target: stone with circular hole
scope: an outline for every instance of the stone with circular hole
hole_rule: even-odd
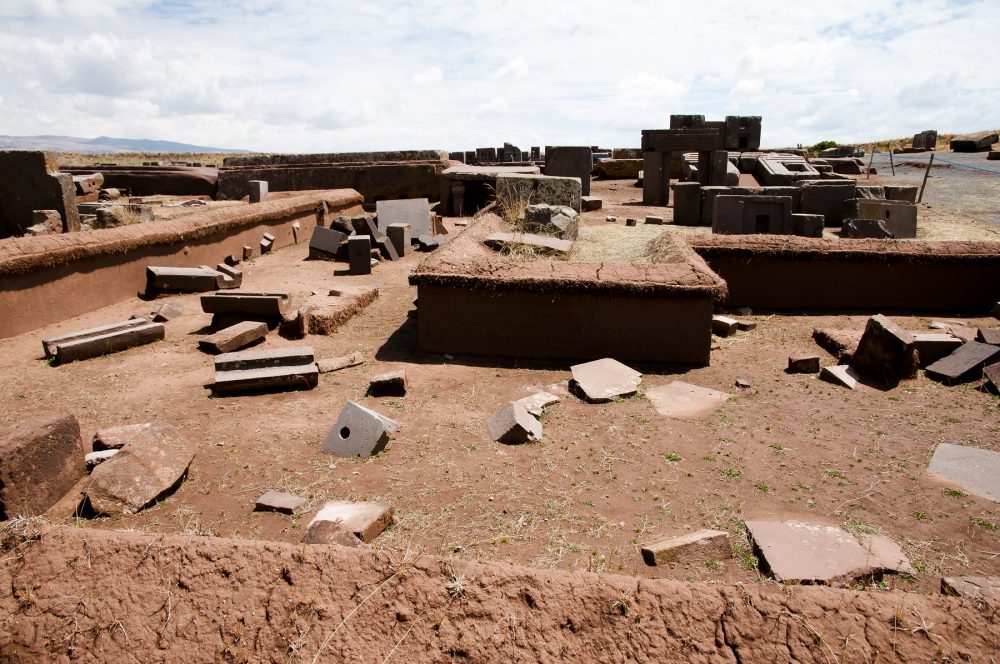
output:
[[[385,448],[391,434],[399,430],[399,424],[391,419],[352,401],[348,401],[323,444],[323,450],[344,457],[360,456],[367,457],[376,454]]]

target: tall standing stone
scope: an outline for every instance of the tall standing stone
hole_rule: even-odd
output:
[[[579,178],[581,182],[581,195],[590,196],[590,183],[593,166],[593,154],[589,146],[575,147],[564,147],[560,146],[547,149],[545,157],[545,175],[549,176],[572,177]]]
[[[851,366],[862,375],[869,377],[885,387],[895,387],[900,380],[916,377],[918,361],[914,336],[901,328],[884,315],[879,314],[870,318],[858,347],[853,356]]]

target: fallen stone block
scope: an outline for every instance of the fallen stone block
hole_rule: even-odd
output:
[[[575,240],[578,234],[579,222],[579,214],[572,207],[544,204],[527,205],[524,218],[524,231],[531,234],[550,235],[566,240]]]
[[[342,242],[346,240],[348,236],[344,233],[336,230],[315,226],[309,245],[309,259],[334,260]]]
[[[308,334],[323,335],[332,335],[352,318],[360,313],[380,296],[378,288],[372,285],[353,285],[341,287],[339,296],[313,296],[307,302],[307,306],[311,308],[308,321]]]
[[[818,238],[822,238],[825,225],[823,215],[796,213],[791,213],[790,218],[792,226],[792,232],[797,236]]]
[[[1000,347],[971,341],[964,344],[948,355],[928,366],[925,371],[928,377],[948,385],[954,385],[978,379],[982,376],[982,369],[986,366],[1000,360]]]
[[[363,363],[364,359],[360,352],[356,352],[347,356],[328,358],[317,360],[317,366],[320,373],[328,373],[359,365]]]
[[[823,329],[816,328],[813,332],[812,336],[819,346],[836,357],[841,364],[849,364],[864,331],[854,330],[845,330]]]
[[[804,374],[809,373],[814,374],[820,372],[820,357],[817,355],[801,355],[799,356],[790,356],[788,359],[787,373],[796,374]]]
[[[702,418],[713,412],[733,395],[728,393],[679,381],[674,381],[668,384],[652,388],[645,391],[646,397],[660,415],[677,419],[691,420]]]
[[[335,523],[361,541],[367,543],[372,541],[380,534],[393,522],[393,508],[385,503],[368,502],[330,501],[325,504],[311,521],[309,527],[310,531],[316,524],[323,522]]]
[[[435,236],[428,234],[422,234],[417,237],[418,250],[424,252],[429,252],[435,250],[441,245],[441,241]]]
[[[268,331],[267,325],[263,322],[245,321],[231,326],[203,339],[199,340],[198,345],[202,350],[217,354],[233,352],[265,338]]]
[[[564,240],[549,236],[527,233],[494,233],[483,239],[483,244],[497,251],[506,252],[515,252],[522,251],[548,255],[564,256],[572,250],[573,244],[572,240]]]
[[[270,293],[242,291],[218,292],[211,295],[205,295],[200,298],[202,308],[205,313],[243,315],[251,317],[256,316],[264,316],[279,317],[287,311],[289,303],[289,294],[284,292]]]
[[[308,501],[304,498],[289,493],[276,491],[271,490],[267,492],[258,498],[255,504],[254,511],[270,511],[288,514],[292,514],[304,506]]]
[[[184,437],[173,425],[161,422],[155,422],[140,431],[120,449],[114,457],[98,465],[91,473],[89,482],[83,492],[91,508],[97,514],[133,514],[151,505],[176,489],[184,478],[198,446]]]
[[[918,333],[913,335],[919,360],[920,368],[924,368],[951,353],[962,345],[962,341],[949,333]]]
[[[180,302],[168,302],[155,305],[151,311],[153,322],[167,322],[185,314],[185,307]]]
[[[894,235],[887,227],[884,221],[880,219],[864,219],[852,218],[843,221],[841,233],[841,238],[860,239],[893,239]]]
[[[146,429],[154,425],[152,423],[140,423],[107,428],[97,431],[93,437],[91,446],[93,451],[100,451],[121,448],[130,441],[145,434]]]
[[[979,328],[977,333],[976,340],[982,343],[998,346],[1000,346],[1000,328]]]
[[[286,339],[295,340],[300,340],[308,335],[311,323],[311,319],[314,308],[312,304],[307,304],[293,312],[287,312],[283,314],[279,323],[278,328],[279,335]]]
[[[1000,362],[984,367],[983,372],[985,377],[995,393],[1000,392]]]
[[[662,216],[646,216],[644,222],[645,224],[658,225],[663,225],[664,221]]]
[[[603,200],[599,198],[591,196],[583,196],[581,199],[581,208],[583,212],[599,210],[603,205]]]
[[[603,403],[635,394],[642,380],[642,374],[610,357],[571,366],[572,378],[570,385],[570,390],[590,403]]]
[[[81,331],[62,337],[44,341],[43,345],[50,356],[54,365],[67,363],[115,353],[134,347],[151,343],[165,338],[165,329],[162,323],[154,323],[144,318],[131,320]]]
[[[377,375],[372,378],[367,391],[367,395],[373,397],[381,397],[388,396],[401,397],[406,395],[408,384],[405,369],[397,370]]]
[[[737,329],[740,331],[751,331],[757,329],[757,323],[750,321],[737,320]]]
[[[982,497],[995,502],[1000,502],[1000,452],[974,447],[940,443],[937,447],[931,460],[927,472],[947,483],[958,485],[969,493]]]
[[[316,521],[308,527],[302,539],[303,544],[315,544],[336,545],[350,547],[358,547],[361,542],[357,537],[339,522],[333,521]]]
[[[73,175],[72,178],[77,196],[82,196],[97,192],[102,188],[104,182],[104,178],[103,174],[98,172],[90,174]]]
[[[898,545],[887,537],[880,535],[857,536],[836,526],[795,521],[748,520],[746,526],[752,544],[760,559],[763,567],[778,581],[784,583],[826,583],[870,577],[884,572],[915,574],[914,569]]]
[[[105,449],[107,450],[95,451],[85,454],[84,458],[86,469],[89,474],[92,470],[97,466],[111,458],[118,453],[119,449]]]
[[[715,530],[703,530],[671,538],[641,547],[641,554],[645,563],[650,566],[665,565],[673,563],[700,562],[732,558],[732,548],[730,544],[728,532]]]
[[[854,390],[860,377],[850,365],[838,365],[834,366],[823,367],[819,376],[821,380],[845,387]]]
[[[187,293],[213,291],[227,287],[224,274],[216,270],[206,267],[187,268],[183,267],[169,267],[147,266],[146,271],[146,292],[151,294],[164,293]]]
[[[529,414],[524,406],[515,401],[505,403],[487,419],[486,426],[490,436],[494,441],[505,444],[521,444],[532,441],[540,440],[542,436],[542,427],[540,422]]]
[[[718,336],[727,337],[731,335],[737,331],[739,323],[737,320],[730,317],[718,315],[713,315],[712,320],[712,333]]]
[[[382,451],[388,443],[390,436],[400,428],[398,423],[374,411],[364,407],[352,401],[348,401],[344,407],[322,446],[322,450],[344,457],[369,457]]]
[[[516,400],[515,403],[520,405],[530,414],[536,417],[540,417],[545,408],[559,402],[560,398],[553,394],[544,391],[540,391],[527,397]]]
[[[216,271],[223,275],[221,288],[226,289],[230,289],[239,288],[242,284],[243,272],[234,268],[225,263],[221,263],[216,265]]]
[[[625,223],[626,227],[633,227],[637,226],[638,220],[635,218],[626,218]]]
[[[932,329],[936,329],[949,334],[957,338],[964,343],[976,340],[977,332],[973,329],[957,323],[953,323],[937,321],[934,321],[928,326]]]
[[[941,581],[941,594],[959,597],[967,597],[974,600],[987,600],[995,604],[1000,600],[1000,576],[960,576],[956,577],[944,577]]]
[[[232,352],[220,355],[215,358],[215,383],[211,386],[214,393],[224,395],[255,391],[274,391],[290,389],[313,389],[318,383],[318,369],[316,365],[312,346],[297,346],[268,350]]]
[[[242,259],[245,261],[251,260],[253,257],[253,247],[245,245],[242,248]]]
[[[84,451],[78,422],[74,416],[68,414],[54,417],[41,417],[17,421],[6,427],[0,435],[0,521],[21,517],[40,515],[62,498],[85,474]]]
[[[901,328],[884,315],[878,314],[869,319],[859,344],[852,357],[851,365],[857,372],[884,387],[895,387],[902,380],[916,377],[918,365],[914,336]]]

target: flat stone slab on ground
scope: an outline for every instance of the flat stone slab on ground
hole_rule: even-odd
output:
[[[833,366],[823,367],[819,376],[821,380],[852,389],[856,388],[860,377],[850,365],[837,365]]]
[[[406,396],[408,385],[405,369],[399,369],[377,375],[371,378],[367,392],[368,396],[377,397],[391,396],[398,397]]]
[[[314,352],[312,346],[296,346],[275,349],[246,351],[225,353],[215,357],[215,380],[211,389],[217,394],[224,395],[260,391],[274,391],[290,389],[313,389],[318,383],[318,369],[315,363]]]
[[[914,574],[915,571],[898,545],[886,536],[880,535],[857,536],[836,526],[796,521],[748,520],[746,525],[752,544],[775,579],[785,583],[827,583],[840,580],[850,580],[885,571]]]
[[[155,323],[145,318],[140,318],[81,331],[55,339],[51,339],[43,342],[47,352],[51,352],[54,364],[61,364],[93,358],[118,352],[157,341],[165,338],[165,329],[163,323]]]
[[[977,333],[976,340],[983,343],[1000,346],[1000,328],[979,328]]]
[[[695,532],[677,536],[641,547],[641,554],[645,563],[652,566],[684,562],[702,562],[710,560],[720,560],[732,558],[732,548],[729,541],[729,532],[714,530],[702,530]]]
[[[635,394],[642,380],[641,373],[612,358],[604,358],[571,366],[572,378],[569,389],[591,403],[603,403]]]
[[[996,601],[1000,600],[1000,576],[959,576],[957,577],[943,577],[941,583],[941,593],[947,595],[984,599]]]
[[[308,502],[306,499],[289,493],[276,491],[271,490],[267,492],[258,498],[255,505],[254,511],[273,511],[288,514],[292,514]]]
[[[141,430],[119,450],[114,457],[97,466],[91,474],[89,482],[83,491],[94,511],[100,514],[131,514],[139,511],[175,489],[184,477],[198,447],[171,425],[163,422],[155,422]]]
[[[311,308],[308,319],[308,333],[316,335],[332,335],[345,324],[378,299],[380,290],[374,285],[353,285],[340,287],[338,296],[327,296],[319,295],[310,297],[305,305]]]
[[[530,414],[522,405],[514,400],[503,405],[490,416],[486,423],[487,429],[492,440],[505,444],[521,444],[542,439],[542,424]]]
[[[227,292],[217,292],[213,294],[201,296],[200,301],[204,312],[214,314],[238,314],[252,316],[281,316],[288,308],[290,298],[288,292],[255,292],[239,290],[232,290]]]
[[[38,417],[14,422],[0,430],[0,521],[20,516],[27,517],[40,515],[57,502],[85,475],[84,450],[78,422],[72,414],[58,416]]]
[[[814,374],[820,372],[820,359],[818,355],[799,355],[795,356],[789,356],[787,368],[787,372],[799,374],[810,373]]]
[[[266,337],[268,330],[266,323],[254,321],[244,321],[223,329],[209,336],[199,340],[198,344],[200,348],[209,352],[220,354],[236,351]]]
[[[388,504],[377,502],[330,501],[326,502],[310,523],[310,529],[315,524],[321,522],[333,522],[341,524],[345,529],[363,542],[372,542],[393,520],[393,508]]]
[[[974,380],[981,377],[983,368],[988,365],[1000,360],[1000,347],[973,341],[964,344],[948,355],[930,365],[926,369],[927,376],[949,385],[953,385]]]
[[[399,429],[399,424],[393,420],[352,401],[348,401],[342,410],[337,421],[331,429],[322,447],[323,450],[343,457],[370,457],[385,448],[391,435]]]
[[[956,484],[970,493],[1000,503],[1000,452],[974,447],[942,443],[937,446],[928,468],[928,473],[946,482]]]
[[[718,336],[727,337],[731,335],[737,331],[739,323],[736,319],[730,317],[718,315],[713,315],[712,320],[712,333]]]
[[[591,196],[581,196],[581,208],[583,212],[599,210],[603,205],[603,199]]]
[[[146,293],[171,292],[200,292],[216,290],[223,287],[225,282],[223,273],[208,267],[170,267],[148,266],[146,270],[147,283],[146,288]]]
[[[151,311],[153,322],[166,322],[185,314],[185,309],[182,303],[178,302],[166,302],[154,306]]]
[[[146,430],[153,426],[153,423],[139,423],[106,428],[97,431],[93,437],[92,442],[92,450],[99,451],[111,449],[119,449],[136,437],[140,437],[146,434]]]
[[[364,362],[363,355],[359,352],[355,352],[350,355],[332,358],[324,358],[317,360],[316,364],[320,373],[328,373],[359,365]]]
[[[670,418],[689,420],[697,419],[707,416],[728,400],[732,395],[728,393],[679,381],[674,382],[646,390],[645,395],[659,414]]]
[[[573,241],[560,239],[551,236],[528,233],[492,233],[482,241],[487,246],[497,251],[511,251],[522,250],[535,251],[545,254],[564,255],[570,252],[573,246]]]
[[[962,341],[948,332],[938,333],[915,333],[914,337],[921,369],[948,355],[962,345]]]
[[[526,397],[514,401],[519,404],[530,414],[536,417],[540,417],[545,408],[559,402],[560,398],[553,394],[544,391],[540,391]]]
[[[928,326],[932,329],[939,330],[950,334],[958,338],[963,342],[967,342],[975,340],[977,334],[975,330],[959,323],[950,322],[934,321]]]

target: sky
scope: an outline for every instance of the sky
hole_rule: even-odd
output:
[[[742,2],[715,0],[426,0],[373,2],[324,0],[0,0],[0,134],[98,136],[170,140],[208,146],[278,152],[325,152],[397,149],[468,150],[510,142],[521,147],[556,145],[639,146],[641,130],[668,127],[671,113],[701,114],[714,121],[730,115],[761,115],[764,147],[793,146],[831,139],[846,143],[905,136],[927,129],[962,132],[1000,128],[1000,0],[750,0]]]

